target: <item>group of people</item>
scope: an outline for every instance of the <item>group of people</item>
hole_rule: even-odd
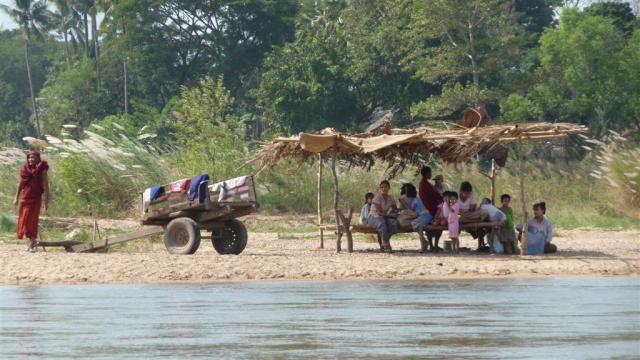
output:
[[[400,232],[401,228],[410,227],[419,234],[421,252],[440,252],[439,241],[443,232],[437,227],[446,227],[451,239],[451,251],[460,252],[460,244],[459,240],[461,223],[493,222],[499,224],[499,229],[476,228],[467,230],[478,243],[478,251],[485,252],[491,251],[510,254],[518,253],[518,240],[522,238],[523,225],[514,226],[513,212],[510,206],[511,197],[508,193],[501,196],[501,207],[497,207],[486,197],[478,204],[474,195],[472,185],[467,181],[462,182],[458,192],[447,190],[442,174],[435,177],[435,184],[431,184],[432,169],[425,165],[421,170],[421,179],[418,190],[412,183],[403,183],[400,192],[400,196],[397,201],[389,193],[391,187],[389,181],[383,180],[380,184],[378,194],[369,193],[365,194],[365,202],[360,215],[360,223],[375,228],[381,241],[380,246],[382,251],[393,251],[389,240],[393,234]],[[543,202],[534,204],[534,217],[527,222],[527,254],[537,254],[555,252],[557,248],[551,243],[552,235],[552,224],[545,216],[547,205]],[[485,245],[485,236],[489,233],[495,236]],[[430,224],[437,229],[427,229]]]

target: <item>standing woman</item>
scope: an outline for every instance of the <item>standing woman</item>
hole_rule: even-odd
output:
[[[17,232],[18,239],[22,239],[26,236],[29,241],[27,251],[32,252],[36,251],[38,231],[38,226],[40,210],[43,204],[42,197],[44,194],[44,208],[47,212],[49,202],[48,169],[48,165],[46,161],[42,161],[40,157],[40,153],[36,151],[30,151],[27,156],[27,160],[20,170],[20,179],[13,203],[16,207],[20,198],[20,205]]]

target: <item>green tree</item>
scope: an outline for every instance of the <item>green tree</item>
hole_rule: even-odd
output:
[[[50,22],[56,32],[62,35],[65,46],[65,53],[67,65],[71,66],[73,56],[72,49],[77,52],[78,48],[85,47],[82,43],[83,34],[82,34],[80,14],[71,6],[68,0],[54,0],[55,10],[50,15]]]
[[[264,116],[277,131],[294,132],[305,130],[315,130],[330,126],[344,130],[352,125],[363,113],[357,101],[355,86],[348,73],[351,63],[346,47],[347,43],[343,35],[342,23],[338,19],[343,6],[339,3],[329,3],[327,7],[317,8],[315,13],[304,19],[299,27],[295,42],[277,48],[265,59],[264,70],[258,92],[258,103],[264,111]]]
[[[129,90],[152,105],[162,107],[179,92],[181,85],[194,85],[205,75],[224,75],[230,90],[234,93],[246,83],[255,86],[259,77],[255,70],[261,63],[264,55],[274,46],[293,39],[294,20],[298,7],[294,0],[275,1],[265,0],[238,1],[234,0],[217,0],[202,2],[179,0],[160,1],[152,0],[124,0],[118,2],[110,16],[112,20],[106,27],[107,39],[119,38],[121,43],[119,48],[128,60],[126,64],[135,87]]]
[[[409,122],[410,105],[427,97],[438,90],[437,86],[429,85],[414,77],[412,72],[407,70],[402,63],[409,54],[411,47],[407,34],[409,33],[414,2],[403,0],[354,0],[341,12],[340,17],[344,23],[344,37],[346,41],[346,50],[351,61],[347,70],[356,91],[358,101],[367,115],[377,109],[392,109],[396,111],[394,121]]]
[[[540,41],[540,58],[541,66],[538,72],[540,81],[532,95],[541,110],[541,117],[546,120],[577,122],[589,125],[594,135],[601,135],[608,129],[623,128],[638,121],[634,119],[627,105],[640,96],[640,89],[636,80],[640,64],[637,57],[632,56],[639,36],[631,36],[628,46],[622,35],[616,28],[611,19],[587,14],[574,9],[565,9],[561,14],[559,27],[555,29],[547,29]],[[630,57],[624,55],[625,48],[629,53]]]
[[[14,0],[14,6],[12,7],[0,3],[0,9],[10,16],[18,25],[22,31],[25,37],[24,51],[31,99],[34,119],[36,124],[36,133],[39,138],[40,134],[40,124],[33,83],[30,61],[30,44],[33,38],[41,40],[44,32],[49,24],[48,21],[48,12],[45,0]]]
[[[414,114],[430,117],[447,116],[467,106],[474,106],[481,102],[497,98],[499,88],[491,87],[491,83],[499,83],[505,73],[516,67],[522,54],[521,47],[523,39],[521,26],[516,21],[517,17],[513,1],[503,0],[436,0],[425,2],[417,2],[412,13],[411,35],[414,51],[405,61],[407,67],[415,71],[417,77],[428,83],[442,85],[441,95],[431,97],[413,107]]]
[[[612,19],[614,25],[626,39],[633,33],[634,27],[638,26],[638,21],[629,3],[621,2],[599,2],[591,5],[584,10],[585,13],[594,16],[600,16]]]
[[[218,181],[239,175],[241,166],[245,161],[246,151],[244,137],[244,127],[237,117],[233,115],[233,105],[234,101],[229,92],[224,86],[222,77],[215,82],[211,77],[206,77],[200,81],[198,86],[191,89],[183,87],[176,109],[175,131],[178,145],[181,149],[176,163],[182,176],[189,177],[199,173],[208,173],[212,179]]]
[[[42,109],[43,130],[51,134],[57,134],[63,124],[74,124],[82,128],[89,126],[92,121],[108,114],[109,94],[102,91],[97,91],[95,87],[96,77],[92,62],[85,58],[73,67],[56,73],[48,79],[40,94]]]

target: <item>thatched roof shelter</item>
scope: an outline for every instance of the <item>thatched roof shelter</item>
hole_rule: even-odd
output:
[[[276,138],[270,143],[265,145],[255,154],[254,159],[262,168],[271,166],[283,158],[291,158],[306,159],[315,154],[333,154],[334,150],[338,158],[356,166],[371,166],[376,159],[391,163],[417,165],[436,156],[450,163],[463,162],[478,154],[490,154],[499,146],[503,144],[520,141],[537,141],[567,138],[572,135],[584,134],[589,130],[584,126],[567,123],[525,123],[519,124],[496,125],[470,128],[464,128],[454,124],[449,128],[438,128],[424,127],[410,130],[400,129],[392,129],[392,135],[382,135],[374,136],[370,133],[347,135],[332,129],[326,129],[317,134],[301,133],[297,136]]]
[[[539,141],[566,139],[574,135],[583,135],[589,131],[585,126],[568,123],[523,123],[519,124],[492,125],[467,128],[456,124],[447,124],[442,128],[423,127],[415,129],[392,129],[390,134],[376,135],[372,133],[344,134],[334,129],[326,129],[317,134],[301,133],[297,136],[276,138],[258,150],[253,159],[261,169],[273,166],[281,159],[319,160],[318,179],[318,223],[320,231],[320,247],[323,247],[323,219],[321,209],[321,181],[324,155],[329,155],[331,159],[331,170],[335,186],[334,203],[335,227],[337,235],[336,250],[340,251],[342,234],[347,236],[349,252],[353,251],[353,243],[351,235],[351,217],[353,209],[346,216],[338,207],[339,194],[336,161],[341,160],[352,166],[371,167],[376,160],[388,163],[393,173],[409,165],[421,165],[437,156],[449,163],[457,163],[466,161],[477,155],[482,155],[492,160],[492,169],[490,177],[492,184],[492,200],[495,196],[495,187],[496,165],[504,166],[507,156],[506,144]],[[522,246],[526,255],[526,220],[528,215],[524,198],[524,162],[520,160],[520,195],[523,208],[523,222],[525,226],[525,235]]]

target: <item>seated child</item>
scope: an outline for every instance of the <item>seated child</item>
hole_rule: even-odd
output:
[[[360,214],[360,219],[359,217],[360,224],[365,225],[367,224],[367,220],[371,211],[372,203],[374,197],[374,193],[369,192],[365,194],[365,203],[362,208]]]
[[[425,227],[432,221],[432,216],[426,208],[421,200],[418,196],[417,189],[411,184],[405,184],[404,191],[406,197],[405,202],[408,210],[412,210],[418,215],[411,223],[412,229],[418,232],[421,246],[421,252],[426,252],[428,249],[428,244],[425,238],[424,233]]]
[[[436,214],[432,222],[433,225],[440,226],[446,226],[448,222],[447,217],[448,219],[448,198],[451,192],[449,191],[444,191],[442,195],[443,197],[443,202],[438,205]]]

